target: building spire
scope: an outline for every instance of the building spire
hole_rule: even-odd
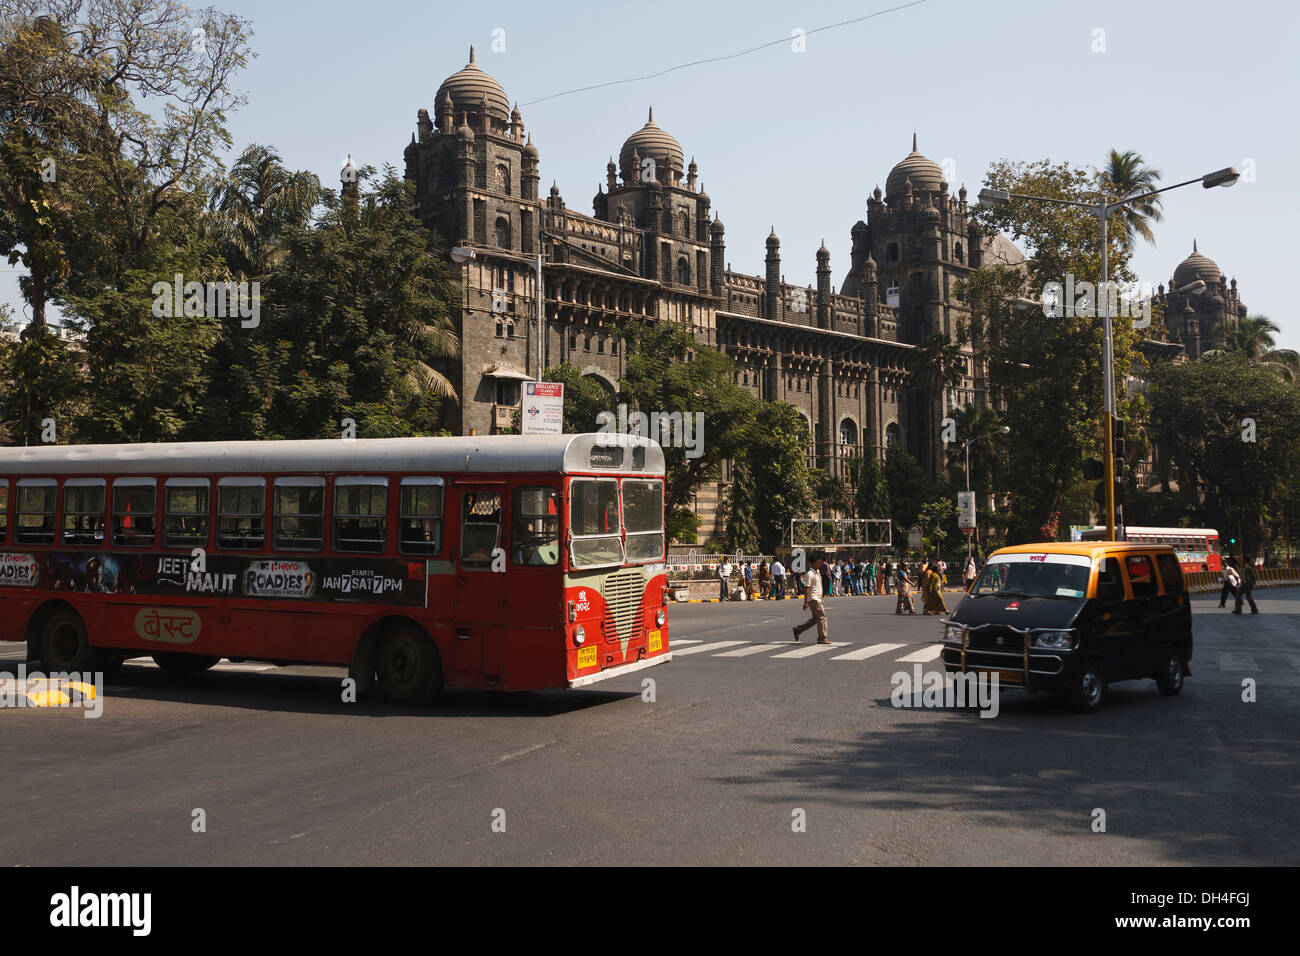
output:
[[[474,65],[475,61],[475,49],[473,45],[471,45],[469,55],[469,63]]]
[[[648,117],[648,122],[647,120],[648,125],[653,123],[653,109],[652,104],[649,108]]]
[[[913,137],[912,152],[918,152],[917,134],[914,129]]]
[[[1196,254],[1197,252],[1197,242],[1195,238],[1194,237],[1193,249],[1193,253]]]

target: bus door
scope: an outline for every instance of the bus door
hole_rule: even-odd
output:
[[[458,522],[458,540],[455,557],[455,586],[452,593],[454,630],[449,670],[483,675],[482,685],[490,687],[499,685],[504,668],[509,556],[506,552],[504,528],[506,495],[506,483],[455,482],[449,516],[455,515]]]

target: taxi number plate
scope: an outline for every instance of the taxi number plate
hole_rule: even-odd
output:
[[[594,645],[579,649],[577,663],[579,669],[596,666],[598,665],[598,649]]]
[[[1024,684],[1024,678],[1022,672],[1005,670],[1000,670],[995,672],[997,675],[1000,683],[1017,684]]]
[[[649,632],[648,637],[648,653],[655,653],[662,650],[662,639],[660,630],[656,629]]]

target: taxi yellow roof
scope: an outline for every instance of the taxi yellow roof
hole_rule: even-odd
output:
[[[1158,550],[1172,551],[1172,546],[1112,541],[1084,541],[1082,542],[1044,542],[1010,546],[997,550],[994,554],[1019,553],[1049,553],[1083,555],[1096,557],[1099,553],[1129,550],[1139,550],[1143,551]]]

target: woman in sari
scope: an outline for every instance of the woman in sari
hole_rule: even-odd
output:
[[[927,567],[923,575],[923,589],[925,614],[948,614],[942,591],[942,578],[932,561]]]

